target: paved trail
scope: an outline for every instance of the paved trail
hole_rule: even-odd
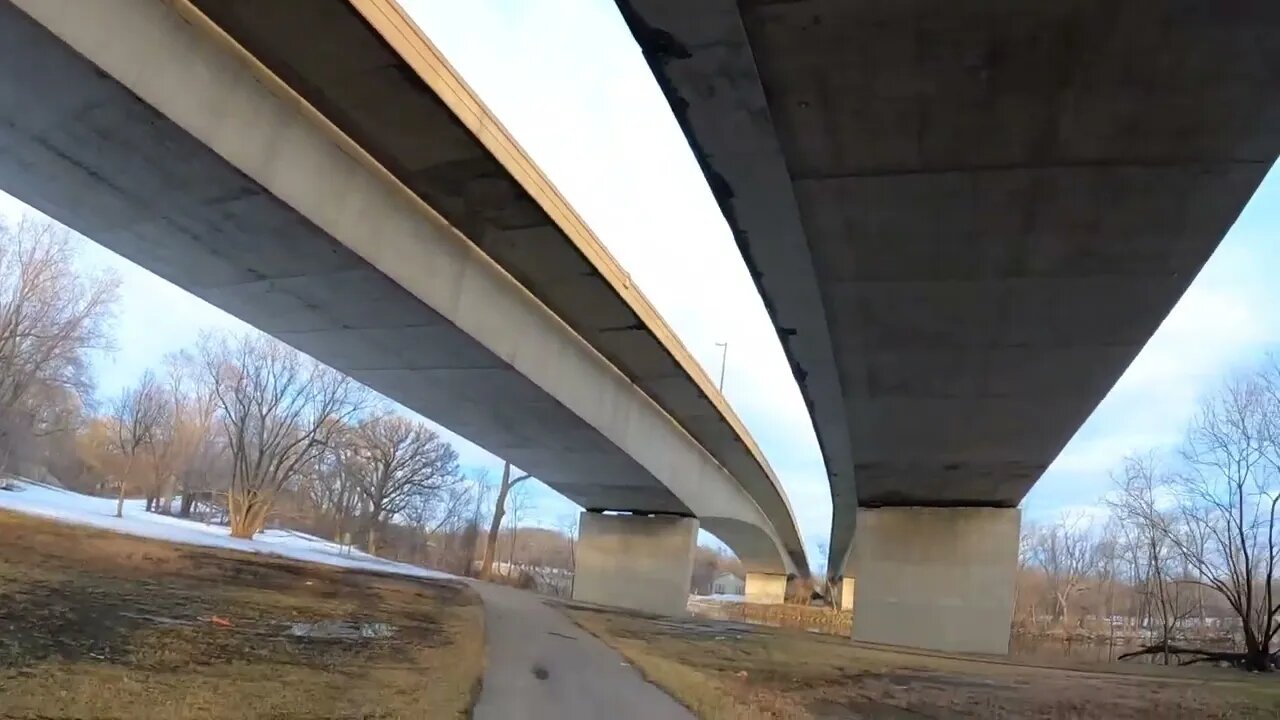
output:
[[[485,607],[487,661],[482,692],[473,715],[478,720],[694,720],[689,711],[640,676],[622,657],[576,625],[533,593],[477,581],[472,586],[481,594]]]

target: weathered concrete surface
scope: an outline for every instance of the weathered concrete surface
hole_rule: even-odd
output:
[[[1007,654],[1013,610],[1021,512],[1015,508],[965,508],[895,507],[860,510],[850,573],[854,579],[853,640],[948,651]]]
[[[485,618],[486,665],[480,697],[473,714],[477,720],[599,720],[693,720],[691,713],[645,679],[615,652],[565,617],[563,613],[533,593],[477,581],[472,584],[484,600]]]
[[[579,534],[575,547],[573,599],[584,602],[673,616],[686,615],[698,528],[698,519],[664,516],[610,515],[583,511],[580,515]]]
[[[192,0],[206,14],[420,198],[492,258],[649,396],[739,481],[774,524],[794,566],[806,568],[803,546],[784,492],[760,449],[706,374],[585,224],[397,5],[389,0]],[[624,510],[649,508],[607,503],[587,507]]]
[[[585,507],[618,508],[700,515],[731,530],[729,542],[751,568],[788,573],[793,555],[751,494],[655,402],[504,270],[290,89],[184,1],[122,0],[111,3],[23,0],[0,3],[0,64],[25,71],[0,73],[0,188],[154,272],[522,466]],[[424,148],[441,150],[429,141],[449,138],[428,133]]]
[[[835,507],[829,572],[842,574],[859,505],[1015,506],[1149,338],[1230,226],[1280,151],[1280,3],[1262,0],[1226,3],[1100,2],[1088,0],[1043,3],[868,0],[799,0],[788,2],[618,0],[700,161],[774,318],[814,420],[831,479]]]
[[[785,602],[788,582],[788,577],[784,575],[748,572],[745,579],[745,600],[749,603],[772,604],[780,604]]]

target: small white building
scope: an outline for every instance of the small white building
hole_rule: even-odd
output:
[[[712,594],[717,595],[745,595],[745,582],[742,578],[731,572],[725,572],[718,575],[713,579],[711,589]]]

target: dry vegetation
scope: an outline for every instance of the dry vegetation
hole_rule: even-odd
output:
[[[1280,685],[1271,677],[1215,668],[1168,668],[1151,665],[1107,671],[1026,666],[1008,662],[860,646],[835,637],[701,620],[669,620],[576,607],[568,611],[575,621],[620,652],[649,678],[705,719],[777,718],[786,720],[852,718],[950,718],[955,717],[1065,719],[1086,718],[1136,719],[1141,718],[1280,718]]]
[[[322,567],[271,558],[188,547],[72,527],[0,511],[0,717],[239,718],[271,717],[422,718],[466,717],[477,692],[483,664],[482,607],[472,591],[462,586]],[[321,639],[286,635],[292,623],[327,620],[391,623],[395,632],[388,638]]]
[[[1280,668],[1280,653],[1274,643],[1280,629],[1280,475],[1280,356],[1272,355],[1250,371],[1235,371],[1212,393],[1204,397],[1179,446],[1131,454],[1113,476],[1115,486],[1104,502],[1108,517],[1065,517],[1056,525],[1024,528],[1015,623],[1023,632],[1132,639],[1146,646],[1143,651],[1168,663],[1228,662],[1257,672]]]

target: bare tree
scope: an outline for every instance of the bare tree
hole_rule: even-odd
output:
[[[576,571],[576,545],[578,537],[579,525],[579,516],[576,514],[568,514],[560,517],[558,524],[558,530],[566,537],[567,551],[567,570],[572,573]]]
[[[1142,602],[1139,617],[1147,616],[1159,621],[1159,640],[1165,665],[1170,663],[1170,653],[1176,630],[1192,611],[1191,597],[1179,581],[1187,580],[1179,570],[1179,555],[1169,535],[1176,520],[1158,506],[1161,489],[1165,484],[1152,457],[1131,457],[1125,459],[1123,473],[1117,480],[1118,491],[1108,503],[1118,524],[1118,551],[1130,569],[1130,581]]]
[[[1252,669],[1269,669],[1270,645],[1276,631],[1275,617],[1277,610],[1272,597],[1275,566],[1274,536],[1277,493],[1274,472],[1268,472],[1266,428],[1274,408],[1267,398],[1266,383],[1262,377],[1247,377],[1228,382],[1219,394],[1205,403],[1190,429],[1184,451],[1187,470],[1172,477],[1169,488],[1176,499],[1173,522],[1160,524],[1164,537],[1176,548],[1183,560],[1197,571],[1201,579],[1223,595],[1242,620],[1246,662]]]
[[[1108,647],[1108,659],[1111,659],[1111,652],[1115,644],[1116,620],[1116,592],[1118,583],[1122,582],[1123,543],[1120,537],[1121,530],[1113,514],[1102,527],[1096,546],[1095,555],[1095,574],[1098,580],[1098,587],[1094,597],[1102,609],[1101,617],[1104,618],[1109,638]]]
[[[367,392],[347,377],[267,337],[255,334],[233,338],[208,336],[201,342],[200,355],[203,368],[211,382],[232,466],[228,505],[232,537],[251,538],[264,527],[277,494],[326,448],[334,433],[358,414],[366,404]]]
[[[356,466],[358,462],[354,440],[355,429],[347,426],[336,428],[327,446],[305,469],[305,476],[302,488],[309,499],[321,512],[330,515],[332,520],[331,531],[334,542],[346,544],[347,521],[358,513],[361,500],[361,495],[355,484]]]
[[[180,478],[192,478],[191,470],[198,461],[207,460],[206,446],[213,441],[216,407],[211,385],[189,353],[179,353],[166,357],[166,377],[159,390],[165,407],[166,422],[160,424],[149,447],[152,478],[147,494],[147,509],[168,513]]]
[[[117,449],[116,423],[109,413],[107,416],[91,418],[84,426],[77,435],[73,452],[83,465],[84,476],[81,480],[90,484],[79,488],[83,491],[105,494],[121,474],[119,468],[124,458]]]
[[[528,486],[521,485],[514,488],[508,498],[507,507],[509,511],[509,529],[510,545],[507,566],[509,575],[516,564],[517,542],[519,537],[520,523],[526,511],[533,507],[533,500],[528,491]]]
[[[488,470],[482,469],[471,478],[472,496],[471,506],[468,512],[469,517],[465,520],[458,545],[459,562],[457,566],[467,575],[484,576],[476,570],[477,551],[480,551],[481,529],[490,500],[490,496],[493,486],[488,481]]]
[[[433,430],[424,423],[393,414],[381,414],[363,422],[355,433],[354,445],[360,461],[356,466],[355,485],[369,506],[367,542],[368,553],[376,552],[377,527],[383,522],[406,509],[415,496],[432,494],[459,482],[457,452]]]
[[[436,541],[446,535],[451,537],[462,532],[473,501],[474,490],[470,481],[464,478],[436,492],[417,493],[413,496],[401,516],[415,529],[415,548],[421,548],[423,555],[437,554],[431,550],[442,550]]]
[[[1054,617],[1062,622],[1064,628],[1070,624],[1069,610],[1071,597],[1084,589],[1092,565],[1094,545],[1087,526],[1081,517],[1064,517],[1057,523],[1039,528],[1037,532],[1030,537],[1028,551],[1031,560],[1043,570],[1054,598],[1055,606]]]
[[[467,519],[467,515],[474,500],[475,489],[472,481],[462,478],[462,480],[444,488],[439,492],[417,494],[413,501],[415,525],[428,537],[441,532],[455,532],[460,530]]]
[[[0,222],[0,434],[0,450],[6,457],[14,442],[66,427],[61,416],[49,413],[60,405],[48,401],[57,395],[87,398],[92,392],[92,378],[88,368],[90,351],[110,348],[109,320],[118,295],[119,280],[110,275],[87,276],[76,269],[73,250],[67,232],[49,223],[26,218],[11,226]]]
[[[1018,564],[1014,590],[1015,626],[1020,622],[1028,629],[1036,630],[1040,596],[1040,585],[1043,580],[1043,573],[1037,570],[1033,553],[1033,547],[1039,534],[1039,526],[1027,521],[1022,525],[1019,542]]]
[[[140,450],[150,445],[153,441],[158,428],[165,420],[165,406],[159,385],[153,373],[148,370],[142,376],[137,385],[122,392],[113,406],[114,449],[124,457],[126,462],[120,477],[116,511],[116,517],[122,517],[126,488]]]
[[[1127,509],[1166,542],[1181,566],[1195,574],[1195,581],[1217,592],[1240,620],[1244,653],[1223,653],[1156,645],[1143,651],[1191,655],[1184,663],[1221,659],[1237,660],[1251,670],[1270,670],[1274,662],[1272,644],[1278,630],[1277,615],[1280,610],[1275,597],[1276,545],[1276,512],[1280,494],[1280,373],[1274,363],[1264,370],[1229,380],[1218,393],[1205,401],[1189,430],[1182,454],[1182,471],[1171,473],[1149,491],[1129,493]]]
[[[513,477],[511,462],[504,462],[503,473],[498,487],[498,491],[491,520],[484,554],[479,574],[483,578],[490,577],[497,547],[498,539],[506,509],[507,498],[512,488],[530,478],[530,474],[524,473]]]

